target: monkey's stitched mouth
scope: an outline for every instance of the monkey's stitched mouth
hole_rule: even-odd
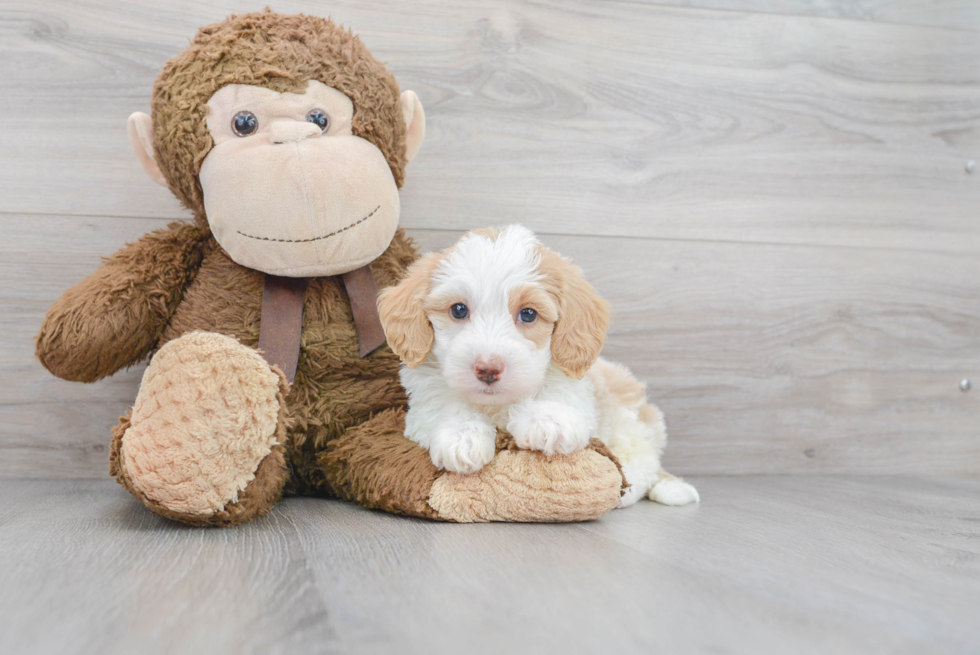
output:
[[[305,239],[287,239],[257,236],[252,235],[236,230],[237,233],[248,238],[267,241],[290,243],[298,243],[311,242],[326,239],[339,234],[352,228],[362,223],[370,218],[380,209],[380,204],[377,207],[364,217],[345,227],[327,234]]]

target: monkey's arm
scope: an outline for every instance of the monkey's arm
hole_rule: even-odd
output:
[[[53,375],[72,381],[94,382],[142,359],[153,349],[201,263],[207,230],[192,223],[172,223],[166,228],[154,231],[124,247],[108,258],[98,270],[64,293],[49,309],[36,340],[36,356]]]
[[[428,453],[417,444],[404,437],[404,409],[394,408],[380,413],[364,423],[350,428],[338,438],[330,442],[325,450],[319,454],[319,465],[332,494],[368,507],[395,513],[436,519],[441,518],[427,503],[433,482],[440,474],[432,463]]]

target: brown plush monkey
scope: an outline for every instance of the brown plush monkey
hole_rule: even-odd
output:
[[[496,459],[476,475],[462,476],[436,471],[425,451],[402,436],[405,396],[397,378],[398,359],[383,342],[375,306],[377,287],[397,283],[417,254],[397,225],[404,168],[421,147],[425,122],[421,104],[412,91],[400,93],[395,80],[353,34],[324,19],[267,11],[237,16],[200,30],[188,49],[166,64],[153,89],[152,117],[138,113],[130,117],[129,136],[141,164],[153,179],[168,186],[196,218],[149,234],[108,258],[100,269],[68,291],[49,310],[37,340],[37,357],[54,375],[70,380],[93,382],[154,354],[133,407],[113,432],[109,472],[153,512],[194,525],[235,525],[269,510],[283,493],[340,497],[387,511],[447,520],[569,521],[596,518],[617,504],[623,480],[616,462],[600,447],[553,459],[518,449],[502,434]]]

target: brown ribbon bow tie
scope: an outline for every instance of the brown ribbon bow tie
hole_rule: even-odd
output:
[[[304,300],[309,278],[289,278],[266,274],[262,299],[259,347],[269,364],[279,366],[291,384],[294,381],[300,349]],[[375,276],[368,265],[341,275],[349,299],[359,343],[359,352],[362,359],[386,342],[377,309],[378,288]]]

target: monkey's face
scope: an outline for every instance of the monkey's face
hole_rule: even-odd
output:
[[[373,143],[352,134],[353,103],[346,95],[318,81],[311,81],[304,93],[281,93],[262,87],[236,84],[223,87],[210,98],[206,123],[215,144],[202,162],[199,179],[204,193],[205,212],[215,238],[233,260],[244,266],[277,275],[297,277],[331,275],[349,271],[375,260],[388,246],[397,227],[400,207],[397,185],[384,155]]]
[[[199,177],[205,213],[214,237],[236,263],[271,274],[293,277],[327,276],[351,271],[376,259],[388,247],[397,227],[400,209],[398,190],[389,159],[371,141],[352,134],[354,107],[349,96],[320,82],[311,80],[303,93],[278,92],[261,86],[233,84],[222,87],[209,98],[206,125],[213,144],[201,163]],[[156,182],[176,188],[155,160],[153,119],[145,113],[136,112],[129,117],[129,138],[140,164]],[[420,101],[411,90],[401,93],[397,120],[405,121],[405,162],[411,161],[424,140],[425,118]],[[181,139],[180,132],[161,137]],[[169,167],[171,177],[180,169]]]

